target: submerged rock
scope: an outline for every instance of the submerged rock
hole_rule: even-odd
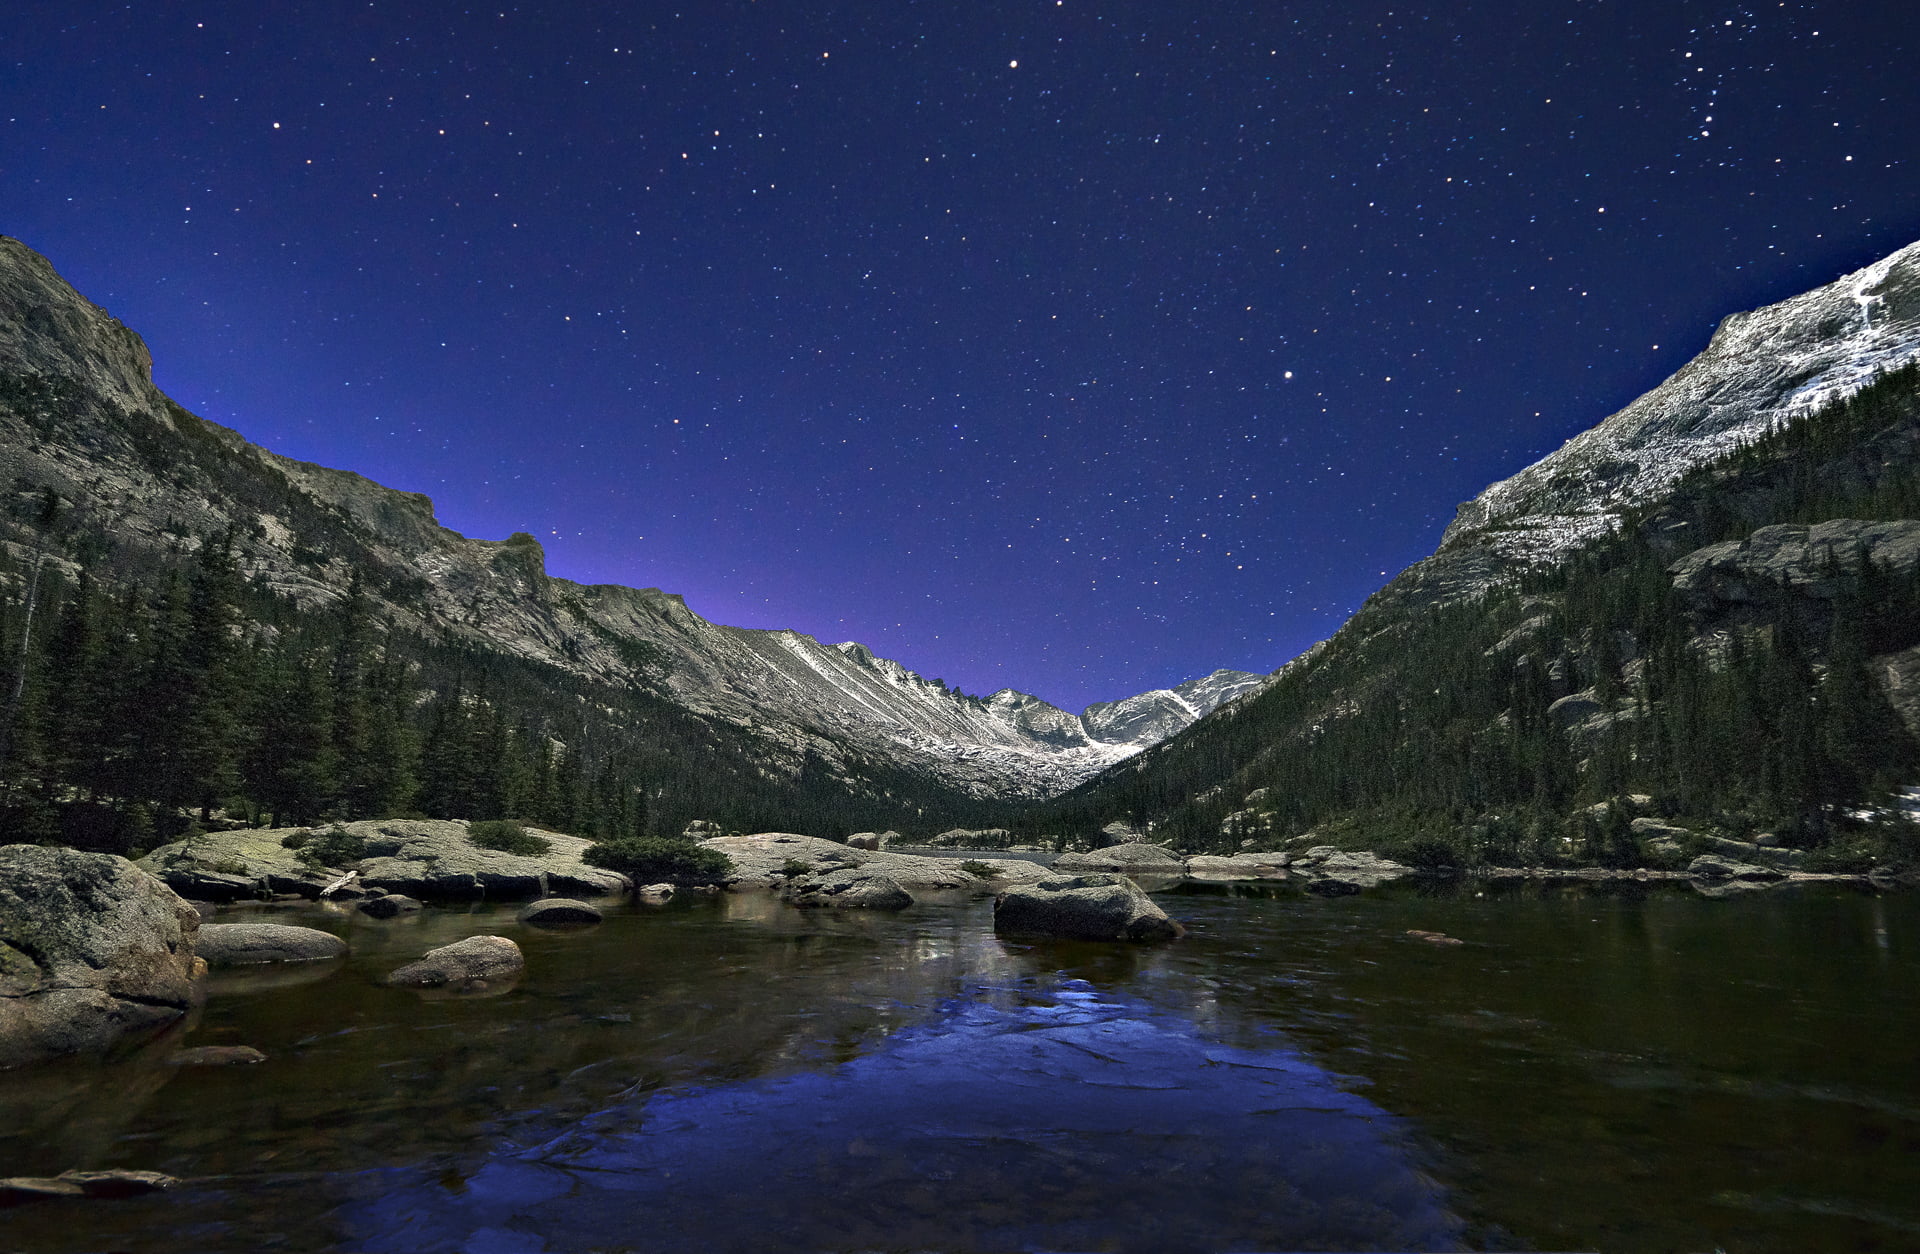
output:
[[[347,943],[336,935],[317,929],[277,924],[241,923],[237,924],[206,924],[200,930],[198,952],[213,968],[257,964],[313,961],[343,957],[348,953]]]
[[[178,1066],[216,1066],[251,1065],[265,1061],[267,1056],[257,1049],[247,1046],[204,1046],[181,1050],[166,1059],[168,1064]]]
[[[517,977],[524,970],[524,958],[518,946],[509,938],[491,935],[480,935],[428,951],[423,957],[388,974],[388,982],[396,986],[469,992],[495,991]]]
[[[1032,934],[1092,940],[1156,940],[1177,938],[1185,933],[1136,883],[1117,875],[1087,874],[1069,877],[1054,877],[1000,893],[995,899],[994,926],[996,933]]]
[[[163,883],[117,856],[24,845],[0,846],[0,1070],[71,1054],[105,1052],[127,1035],[155,1030],[185,1013],[192,1001],[196,942],[201,916]]]
[[[823,907],[892,910],[903,909],[914,904],[914,898],[896,881],[884,873],[863,868],[846,868],[819,875],[809,875],[793,881],[787,895],[790,904],[805,908]]]
[[[56,1177],[17,1177],[0,1179],[0,1205],[39,1200],[82,1197],[101,1199],[123,1198],[165,1190],[178,1183],[177,1179],[157,1172],[129,1170],[108,1170],[91,1172],[67,1171]]]

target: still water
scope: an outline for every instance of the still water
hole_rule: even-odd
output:
[[[1709,900],[1682,888],[1410,887],[1327,901],[1275,886],[1174,885],[1158,895],[1191,935],[1157,948],[1000,940],[992,936],[990,900],[930,897],[896,917],[797,911],[759,894],[618,909],[597,929],[556,934],[519,926],[510,907],[445,910],[384,922],[315,906],[222,915],[320,926],[348,937],[353,956],[327,966],[216,976],[207,1006],[176,1040],[115,1067],[64,1066],[0,1075],[0,1176],[117,1167],[163,1170],[186,1183],[149,1200],[42,1203],[0,1211],[0,1251],[158,1250],[577,1251],[600,1250],[1327,1250],[1886,1251],[1920,1249],[1920,898],[1819,887]],[[527,975],[512,992],[477,1000],[430,999],[379,985],[382,974],[426,949],[480,931],[511,935],[527,953]],[[239,1069],[166,1066],[168,1046],[251,1044],[270,1060]],[[1464,943],[1436,946],[1407,932],[1442,932]]]

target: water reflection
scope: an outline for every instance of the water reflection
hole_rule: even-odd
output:
[[[396,1172],[377,1201],[350,1207],[342,1219],[348,1241],[366,1251],[899,1249],[984,1250],[1456,1249],[1459,1232],[1432,1184],[1411,1166],[1394,1120],[1289,1049],[1240,1049],[1211,1042],[1184,1020],[1073,981],[980,989],[833,1069],[668,1093],[610,1107],[540,1146],[496,1154],[454,1180],[422,1171]]]
[[[566,1206],[539,1183],[567,1180],[608,1249],[655,1245],[647,1209],[684,1184],[711,1214],[670,1220],[660,1244],[778,1243],[754,1226],[814,1198],[816,1233],[911,1231],[952,1209],[977,1247],[1129,1248],[1204,1249],[1215,1210],[1222,1248],[1339,1248],[1340,1241],[1258,1226],[1341,1196],[1372,1248],[1420,1248],[1395,1223],[1478,1248],[1734,1250],[1749,1254],[1909,1248],[1920,1223],[1920,1069],[1920,898],[1807,887],[1711,901],[1681,886],[1452,882],[1322,901],[1288,883],[1183,885],[1160,898],[1190,934],[1172,946],[998,940],[985,899],[930,894],[899,915],[796,910],[757,894],[611,909],[603,926],[575,934],[521,928],[510,906],[434,909],[388,923],[312,907],[279,916],[346,936],[350,957],[295,973],[222,976],[203,1012],[132,1061],[0,1072],[0,1176],[116,1167],[161,1170],[188,1181],[174,1194],[98,1207],[45,1203],[0,1213],[0,1249],[356,1249],[338,1223],[394,1249],[435,1223],[485,1249],[509,1188],[522,1188],[566,1249]],[[521,986],[486,1001],[426,1001],[381,981],[426,950],[481,932],[513,936],[528,958]],[[244,1068],[172,1068],[159,1059],[179,1045],[253,1045],[268,1061]],[[1457,1235],[1409,1166],[1399,1127],[1374,1105],[1419,1128],[1422,1161],[1469,1227]],[[1313,1176],[1313,1142],[1349,1183]],[[1116,1218],[1098,1233],[1077,1218],[1098,1207]],[[1463,945],[1431,946],[1412,931],[1445,932]],[[530,1249],[511,1231],[490,1248]],[[621,1233],[616,1193],[634,1200]]]

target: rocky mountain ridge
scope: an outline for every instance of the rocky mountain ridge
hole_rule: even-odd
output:
[[[354,473],[281,457],[179,407],[153,386],[150,354],[140,336],[74,291],[44,258],[17,240],[0,237],[0,536],[21,557],[49,543],[41,513],[55,502],[65,548],[81,541],[107,554],[103,572],[131,577],[231,531],[242,572],[253,584],[310,610],[337,604],[357,578],[377,615],[404,629],[533,660],[613,687],[642,686],[701,716],[746,729],[765,742],[769,769],[793,773],[811,761],[837,771],[855,757],[880,758],[977,797],[1039,797],[1059,792],[1262,684],[1265,677],[1231,670],[1072,713],[1009,689],[983,699],[959,693],[851,642],[828,645],[800,632],[735,628],[709,622],[662,589],[580,584],[547,575],[542,547],[526,533],[500,541],[474,540],[439,525],[430,498],[385,487]]]
[[[1662,383],[1548,455],[1461,505],[1435,554],[1397,577],[1384,595],[1422,601],[1474,594],[1517,570],[1551,563],[1614,531],[1627,512],[1658,500],[1689,472],[1857,392],[1875,378],[1920,359],[1920,241],[1821,287],[1759,309],[1725,317],[1704,350]]]

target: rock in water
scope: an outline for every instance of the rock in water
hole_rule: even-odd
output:
[[[23,1177],[0,1179],[0,1206],[38,1200],[81,1197],[110,1199],[128,1197],[165,1190],[178,1183],[174,1178],[157,1172],[129,1170],[109,1170],[94,1172],[68,1171],[57,1177]]]
[[[1017,933],[1097,940],[1147,940],[1176,939],[1185,931],[1165,914],[1138,885],[1120,876],[1088,874],[1071,877],[1049,878],[999,894],[995,899],[994,926],[996,933]]]
[[[180,1050],[166,1060],[168,1064],[178,1066],[224,1066],[257,1064],[266,1060],[266,1055],[257,1049],[247,1046],[205,1046]]]
[[[342,957],[349,951],[346,942],[333,934],[313,928],[274,924],[245,923],[241,924],[209,924],[201,927],[198,952],[213,967],[225,967],[271,963],[312,961]]]
[[[1188,875],[1198,878],[1225,879],[1257,879],[1286,878],[1290,855],[1279,852],[1264,853],[1245,853],[1229,856],[1197,855],[1186,860],[1185,868]]]
[[[1345,852],[1332,847],[1321,846],[1310,849],[1295,862],[1295,867],[1314,879],[1306,886],[1309,891],[1325,896],[1349,895],[1362,889],[1372,888],[1414,873],[1412,868],[1368,852]]]
[[[518,976],[524,968],[524,959],[518,946],[508,937],[481,935],[428,951],[422,958],[397,969],[389,975],[388,982],[397,986],[470,992],[487,991]]]
[[[421,902],[409,896],[397,893],[389,893],[361,902],[358,907],[361,912],[376,919],[390,919],[404,913],[418,912],[423,908]]]
[[[77,1053],[103,1053],[127,1035],[159,1028],[186,1012],[191,1001],[195,944],[200,928],[199,914],[158,880],[116,856],[24,845],[0,846],[0,1069]]]
[[[788,897],[789,903],[802,908],[824,907],[880,909],[885,910],[903,909],[914,904],[914,898],[894,879],[883,873],[855,867],[803,877],[792,884]]]
[[[250,829],[206,834],[154,850],[140,864],[187,896],[221,901],[287,891],[315,899],[346,870],[358,871],[357,887],[372,895],[401,894],[428,900],[524,900],[559,895],[582,897],[622,894],[631,886],[625,876],[583,863],[580,856],[593,843],[583,838],[545,831],[537,833],[549,844],[546,854],[518,855],[473,845],[468,824],[449,820],[399,820],[357,821],[339,826],[363,851],[347,865],[319,872],[301,862],[298,854],[314,847],[308,829]],[[285,840],[303,835],[308,843],[289,849]]]
[[[598,909],[584,902],[563,898],[549,898],[532,902],[519,912],[518,919],[522,923],[538,926],[571,925],[589,925],[601,922],[604,916]]]
[[[1729,858],[1710,854],[1696,857],[1688,866],[1688,873],[1697,878],[1712,880],[1737,880],[1754,881],[1777,880],[1783,877],[1778,869],[1740,862]]]
[[[1061,870],[1122,871],[1156,871],[1178,874],[1184,869],[1181,859],[1160,846],[1140,841],[1133,841],[1083,853],[1064,854],[1055,860],[1054,867]]]

